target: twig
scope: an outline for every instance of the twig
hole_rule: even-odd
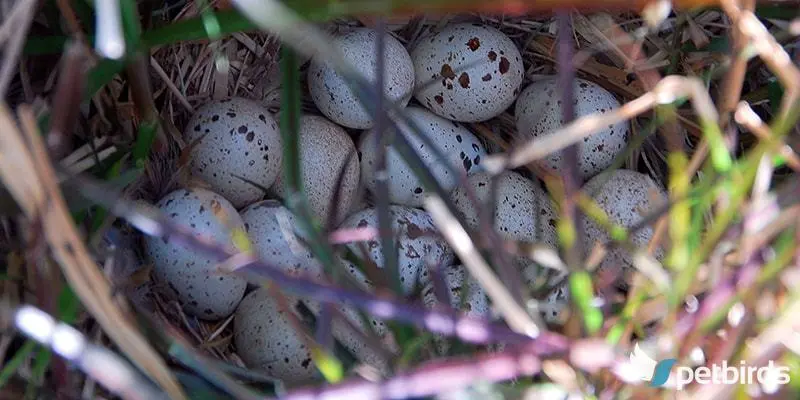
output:
[[[720,124],[722,129],[725,130],[729,123],[730,115],[735,109],[740,98],[746,73],[747,62],[747,58],[744,53],[747,44],[744,36],[738,26],[738,19],[732,16],[734,27],[732,31],[732,37],[734,44],[734,54],[732,58],[732,63],[724,79],[724,83],[722,86],[724,90],[719,101]],[[755,7],[755,0],[740,0],[744,10],[753,11]],[[737,0],[722,0],[723,9],[738,8],[733,3]]]
[[[442,201],[435,197],[427,197],[425,201],[425,207],[443,235],[452,246],[455,253],[462,261],[471,274],[482,286],[491,300],[502,314],[508,324],[513,330],[531,337],[537,337],[540,333],[541,320],[537,323],[515,300],[508,290],[496,276],[483,258],[463,227],[458,223]]]
[[[495,175],[504,169],[517,168],[561,150],[599,131],[605,127],[637,116],[649,110],[658,105],[672,103],[682,97],[688,97],[693,100],[692,104],[695,111],[703,122],[714,123],[718,120],[718,115],[709,96],[702,83],[699,79],[672,75],[662,79],[654,89],[614,110],[603,114],[594,114],[582,117],[567,125],[555,130],[539,139],[533,140],[512,151],[508,154],[500,154],[489,156],[483,164],[486,169]],[[716,132],[707,132],[708,136],[717,135],[714,139],[717,143],[722,140],[717,126]],[[715,154],[718,158],[722,158],[726,155]]]
[[[356,398],[373,399],[402,399],[426,397],[471,385],[476,381],[493,382],[503,381],[524,376],[531,376],[541,371],[540,351],[527,347],[519,347],[499,353],[478,355],[464,360],[433,361],[412,371],[399,374],[385,382],[372,382],[360,379],[348,381],[341,384],[317,389],[303,389],[288,393],[280,398],[287,400],[313,400],[317,399],[338,400],[347,400]]]
[[[751,47],[759,56],[770,70],[776,75],[783,85],[784,89],[784,94],[779,115],[781,119],[785,119],[794,107],[800,93],[800,70],[794,64],[790,56],[783,47],[758,19],[752,11],[739,9],[731,4],[731,0],[721,2],[725,10],[735,22],[739,32],[748,39]]]
[[[133,102],[141,119],[140,124],[146,124],[154,127],[156,134],[153,144],[153,150],[157,153],[162,153],[167,151],[167,140],[160,119],[158,112],[154,103],[147,62],[144,54],[136,54],[127,66],[125,70],[129,81],[130,90]]]
[[[3,56],[2,65],[0,68],[0,95],[5,96],[10,82],[18,65],[17,62],[27,35],[28,30],[33,19],[37,4],[37,0],[22,0],[17,3],[15,10],[4,23],[2,30],[6,31],[10,35],[10,39],[6,44],[3,50]],[[8,24],[8,31],[5,30]]]
[[[740,102],[737,107],[734,117],[736,122],[746,128],[761,140],[769,143],[776,147],[778,153],[786,159],[787,165],[795,171],[800,173],[800,158],[791,147],[780,140],[774,138],[771,130],[752,109],[746,102]]]
[[[47,137],[47,146],[53,158],[58,159],[64,156],[66,152],[70,150],[72,142],[73,130],[80,114],[79,102],[75,101],[83,96],[88,66],[88,50],[82,42],[73,42],[67,48],[61,64],[57,87],[53,100],[53,108],[50,127]]]
[[[374,114],[374,128],[376,133],[375,146],[375,192],[379,233],[384,265],[390,280],[391,288],[398,294],[402,294],[402,286],[399,279],[398,262],[398,250],[395,244],[389,208],[390,201],[389,196],[388,175],[386,159],[388,147],[387,133],[392,136],[396,133],[386,127],[386,113],[383,107],[384,95],[377,98],[376,112]],[[378,58],[376,64],[376,80],[375,87],[377,93],[383,93],[385,77],[384,69],[385,61],[385,18],[378,18],[376,29],[377,36],[376,43],[376,53]]]
[[[138,374],[130,365],[117,355],[102,347],[93,344],[82,334],[70,326],[56,321],[48,314],[34,307],[25,305],[15,311],[13,319],[16,327],[27,336],[48,347],[60,356],[74,364],[111,392],[125,399],[137,400],[156,399],[166,399],[166,397]]]
[[[171,397],[178,399],[185,398],[180,387],[169,372],[164,363],[115,304],[109,284],[98,268],[80,239],[56,181],[56,174],[50,162],[38,131],[35,119],[30,109],[22,108],[19,115],[26,135],[24,140],[4,105],[0,107],[0,121],[4,134],[0,136],[0,174],[5,185],[29,218],[42,217],[44,232],[54,256],[61,266],[67,281],[89,311],[112,339],[137,365],[164,388]],[[29,148],[22,142],[27,139]]]
[[[159,76],[164,82],[167,86],[170,91],[176,96],[182,106],[190,113],[194,113],[194,109],[183,94],[175,85],[154,57],[150,56],[150,64]]]
[[[562,228],[559,237],[564,248],[565,260],[569,268],[576,269],[580,267],[582,250],[581,242],[577,236],[579,232],[582,232],[579,211],[576,206],[574,194],[580,189],[580,180],[577,169],[578,152],[582,142],[579,141],[568,146],[563,150],[562,169],[562,176],[564,198],[561,207],[562,220],[559,222]],[[574,103],[574,82],[575,72],[570,62],[573,52],[572,33],[573,29],[569,13],[565,11],[560,11],[557,16],[558,22],[558,85],[561,91],[561,118],[565,124],[571,123],[575,116]],[[568,233],[564,234],[565,229]]]

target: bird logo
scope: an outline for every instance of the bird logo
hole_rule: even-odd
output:
[[[666,383],[669,377],[671,370],[677,359],[665,359],[660,361],[656,361],[645,353],[636,342],[632,353],[631,351],[629,358],[632,365],[634,365],[639,372],[642,380],[650,382],[649,387],[661,387]]]

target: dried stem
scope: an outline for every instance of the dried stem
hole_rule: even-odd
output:
[[[574,194],[580,190],[581,180],[578,173],[578,154],[581,144],[579,140],[563,149],[562,166],[563,191],[564,195],[560,210],[562,218],[559,223],[561,243],[565,246],[564,251],[564,258],[569,268],[576,269],[580,268],[582,254],[581,241],[578,237],[578,232],[582,232],[579,211],[576,206]],[[558,25],[558,85],[561,91],[561,117],[565,125],[571,123],[575,116],[574,103],[574,87],[575,71],[570,61],[574,52],[574,44],[572,40],[573,27],[568,11],[561,10],[557,13]]]
[[[112,298],[112,291],[107,281],[88,252],[76,229],[56,181],[56,173],[51,165],[32,113],[28,108],[22,108],[19,115],[27,137],[23,139],[6,108],[0,106],[0,123],[3,127],[4,134],[0,136],[0,173],[6,186],[29,219],[42,218],[45,236],[56,261],[60,264],[70,286],[106,332],[132,360],[174,398],[179,399],[185,398],[180,387],[161,359],[123,313]]]
[[[403,293],[398,270],[398,250],[395,244],[394,234],[392,230],[391,216],[389,210],[390,203],[387,165],[386,160],[388,145],[391,141],[387,134],[391,136],[395,134],[392,128],[387,129],[385,125],[387,118],[383,103],[385,97],[381,95],[376,98],[377,102],[374,115],[374,127],[376,135],[375,148],[375,192],[379,232],[384,266],[389,277],[392,289],[399,295]],[[376,65],[376,78],[375,87],[377,93],[383,93],[385,75],[384,71],[385,59],[385,22],[384,18],[379,18],[376,27],[377,36],[376,45],[377,60]]]
[[[404,399],[426,397],[471,385],[476,381],[495,382],[512,379],[523,376],[530,376],[540,372],[542,352],[529,347],[521,347],[498,353],[477,355],[464,360],[447,360],[430,362],[423,366],[411,371],[399,374],[384,382],[372,382],[360,379],[348,381],[338,385],[316,389],[303,389],[291,392],[281,398],[287,400],[308,400],[315,399],[346,400],[358,398]]]
[[[724,79],[724,83],[722,86],[724,89],[719,101],[720,124],[723,131],[727,128],[731,114],[736,108],[740,98],[746,73],[747,62],[747,58],[744,53],[747,46],[746,39],[738,27],[738,20],[732,18],[734,27],[732,34],[734,53],[732,57],[732,63]],[[749,11],[753,11],[755,7],[755,0],[741,0],[742,8]],[[724,9],[739,9],[734,3],[737,0],[721,0]]]
[[[457,222],[440,198],[430,197],[425,200],[425,206],[444,237],[451,245],[455,253],[462,261],[469,272],[479,282],[511,328],[515,331],[531,337],[536,337],[540,334],[542,323],[527,313],[492,271],[490,267],[483,258],[463,227]]]

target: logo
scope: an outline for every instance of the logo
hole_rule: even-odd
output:
[[[631,365],[642,380],[649,382],[649,387],[674,387],[680,390],[692,382],[700,384],[748,384],[758,383],[764,388],[772,388],[776,390],[780,386],[790,382],[789,368],[785,366],[777,366],[773,360],[769,360],[766,366],[757,367],[747,365],[745,360],[741,360],[738,366],[729,364],[725,359],[720,365],[715,363],[708,366],[701,366],[694,368],[678,365],[675,369],[677,373],[671,374],[678,360],[672,358],[656,361],[641,349],[637,342],[629,357]]]
[[[636,343],[633,351],[630,355],[630,361],[641,375],[641,379],[650,382],[649,386],[654,387],[661,387],[666,383],[669,377],[672,367],[676,363],[676,359],[665,359],[658,362],[646,354],[640,347],[638,343]]]

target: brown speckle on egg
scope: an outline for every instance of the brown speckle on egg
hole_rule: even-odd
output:
[[[454,79],[457,77],[456,76],[453,70],[449,64],[443,64],[440,71],[440,75],[448,79]]]
[[[469,88],[470,81],[469,76],[469,75],[465,72],[460,75],[458,79],[459,83],[462,88]]]
[[[510,63],[507,58],[503,57],[502,56],[499,65],[499,73],[504,74],[508,72],[510,67]]]
[[[477,51],[480,47],[480,42],[479,38],[476,37],[472,37],[466,44],[468,48],[472,51]]]

